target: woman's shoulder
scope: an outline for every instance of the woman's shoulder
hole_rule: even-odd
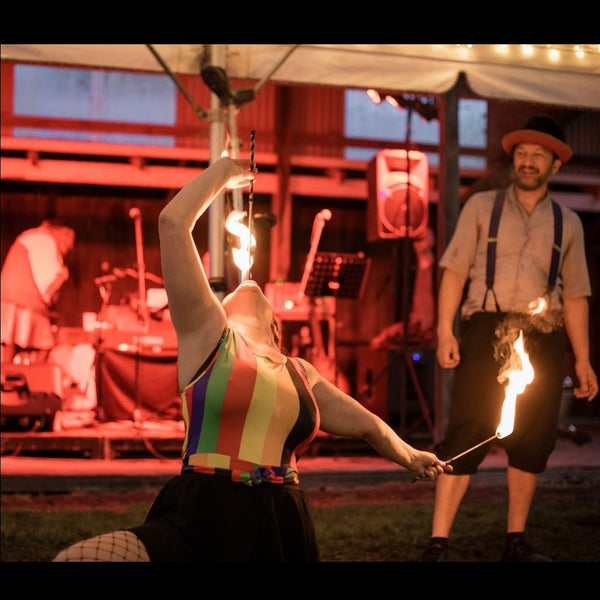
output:
[[[292,361],[297,365],[309,384],[312,390],[313,385],[316,383],[316,379],[321,377],[321,375],[317,368],[309,361],[303,358],[297,357],[288,357],[288,360]]]
[[[201,376],[211,363],[215,357],[217,353],[230,338],[232,334],[231,328],[226,327],[220,333],[220,337],[216,340],[200,339],[178,340],[178,369],[180,373],[180,386],[183,390],[188,387]]]

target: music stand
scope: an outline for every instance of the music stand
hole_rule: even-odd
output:
[[[357,254],[326,252],[317,252],[314,257],[305,287],[301,292],[312,298],[325,297],[332,297],[332,314],[328,315],[329,331],[328,345],[329,349],[327,365],[329,369],[333,365],[333,383],[338,384],[338,374],[336,352],[336,335],[337,321],[336,314],[337,310],[336,301],[339,298],[357,299],[361,296],[369,264],[369,261],[362,252]],[[311,302],[311,314],[315,316],[315,304]]]
[[[334,296],[336,298],[346,298],[357,299],[361,294],[369,262],[363,253],[354,254],[329,252],[317,252],[314,259],[304,293],[310,297]]]

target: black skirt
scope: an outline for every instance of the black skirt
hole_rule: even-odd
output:
[[[156,498],[143,524],[131,529],[143,542],[153,562],[318,562],[319,558],[314,525],[305,494],[298,484],[279,484],[263,483],[253,486],[231,481],[227,476],[192,473],[185,473],[174,477],[166,483]]]

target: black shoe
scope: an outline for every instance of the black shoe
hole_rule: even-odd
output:
[[[429,544],[423,553],[421,558],[421,562],[446,562],[448,559],[448,552],[447,545],[439,542],[430,542]]]
[[[537,552],[521,537],[513,539],[507,539],[505,545],[501,560],[503,562],[554,562],[550,558]]]

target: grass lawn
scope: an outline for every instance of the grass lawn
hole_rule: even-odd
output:
[[[309,491],[323,562],[417,562],[429,536],[433,504],[433,489],[422,487],[421,496],[416,498],[412,484],[380,485],[371,488]],[[2,496],[1,533],[1,562],[48,562],[61,549],[74,541],[103,532],[140,524],[157,490],[140,492],[71,494],[64,496]],[[559,562],[600,562],[600,483],[584,483],[574,485],[539,486],[529,520],[527,540],[539,550]],[[450,562],[497,562],[503,545],[506,508],[506,489],[502,486],[483,486],[469,489],[455,521],[450,541]]]

